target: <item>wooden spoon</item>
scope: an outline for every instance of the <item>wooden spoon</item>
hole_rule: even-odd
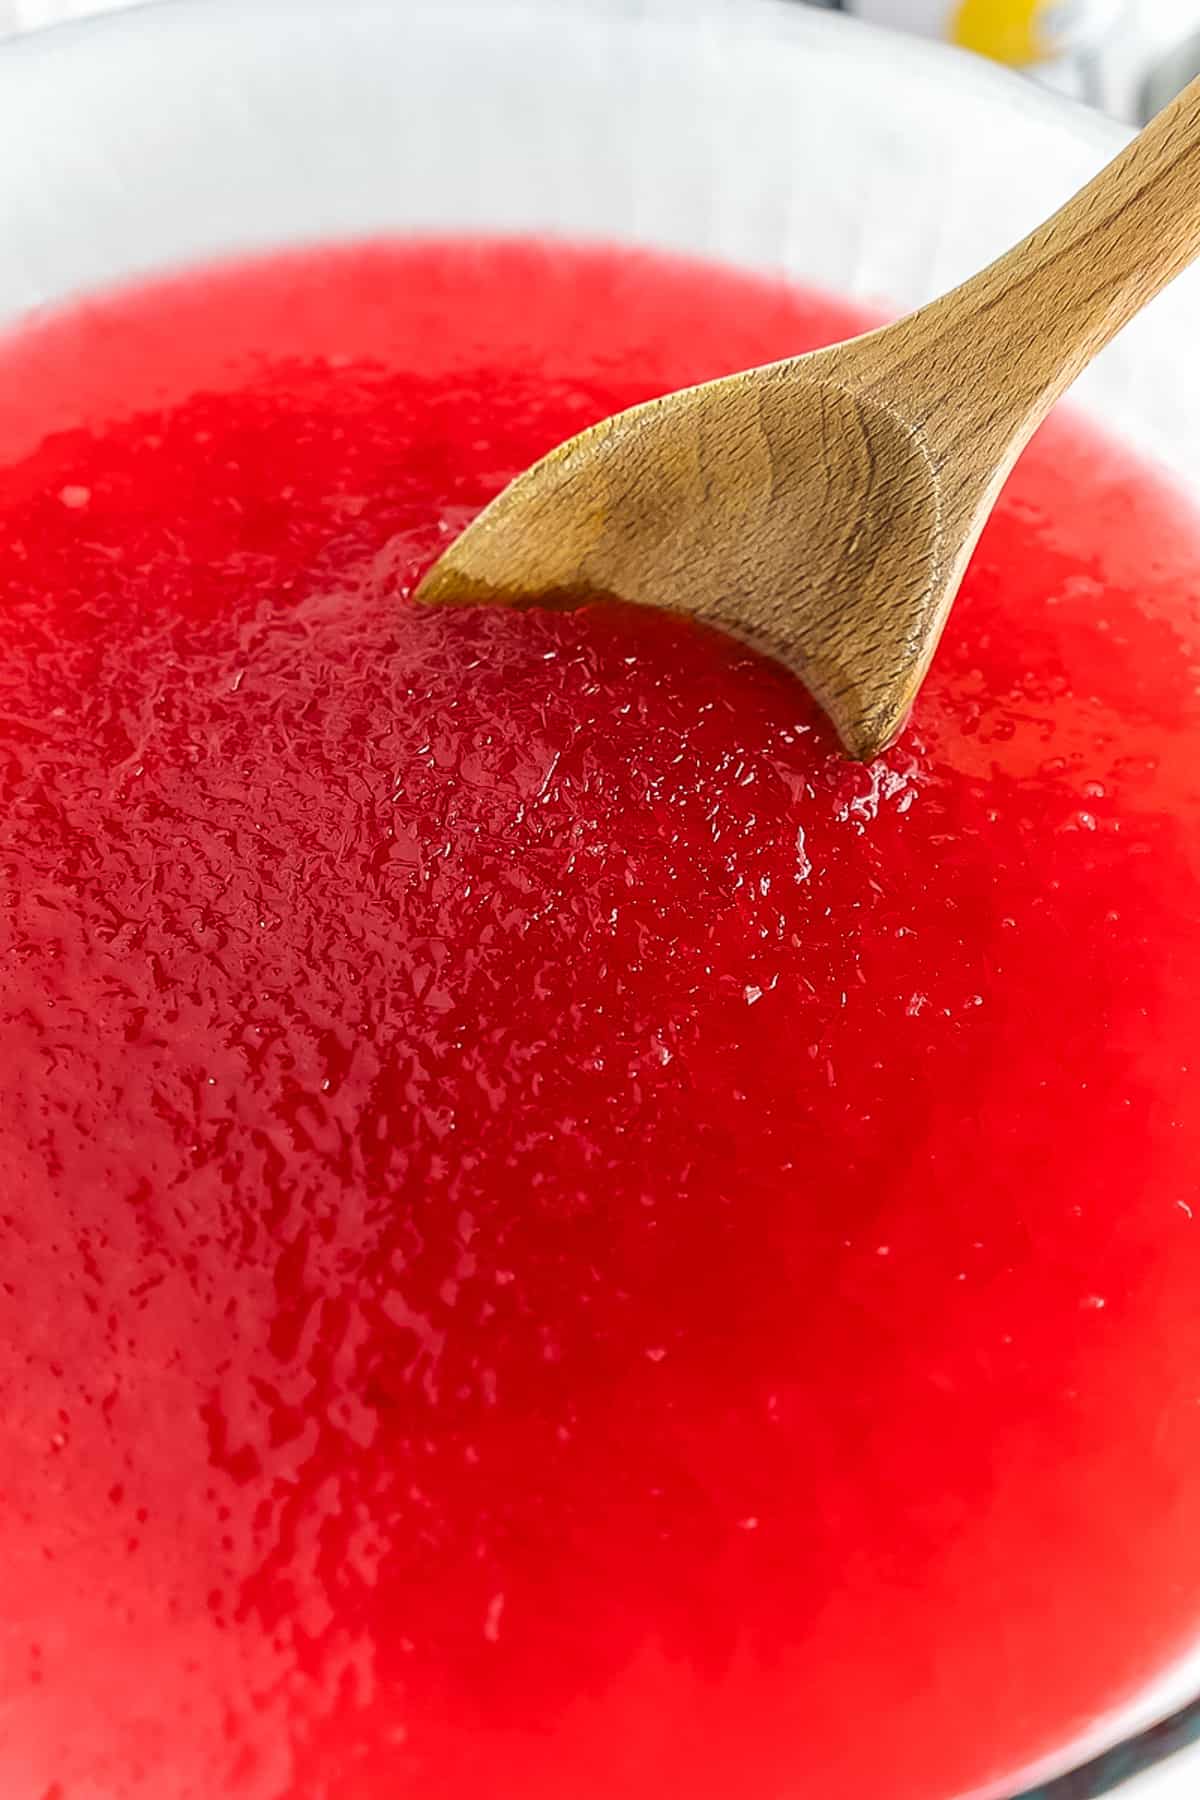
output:
[[[420,604],[574,605],[601,597],[659,605],[722,627],[797,671],[830,716],[849,755],[870,759],[900,731],[928,667],[979,532],[1014,461],[1052,404],[1113,335],[1200,252],[1200,84],[1197,80],[1060,212],[979,275],[904,319],[845,343],[668,395],[607,419],[557,448],[514,481],[443,554],[415,591]]]

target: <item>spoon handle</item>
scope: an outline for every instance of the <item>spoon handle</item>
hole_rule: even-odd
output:
[[[1033,233],[974,277],[913,315],[878,333],[867,385],[878,385],[920,427],[935,462],[953,456],[969,465],[1006,471],[1045,413],[1088,363],[1138,311],[1200,254],[1200,78],[1148,125],[1108,166]]]

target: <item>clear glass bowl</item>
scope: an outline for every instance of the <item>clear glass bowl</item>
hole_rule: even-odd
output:
[[[411,0],[171,0],[13,42],[0,55],[0,329],[34,308],[162,266],[291,242],[428,228],[534,229],[642,241],[774,271],[895,309],[918,303],[980,265],[1056,205],[1120,146],[1122,129],[956,51],[890,36],[780,0]],[[1097,363],[1075,390],[1078,405],[1162,461],[1200,496],[1200,358],[1193,353],[1199,274],[1165,294]],[[1199,1658],[1107,1724],[1108,1741],[1070,1746],[1051,1768],[1030,1773],[1038,1800],[1089,1800],[1200,1735]],[[1154,1781],[1155,1800],[1177,1789]]]

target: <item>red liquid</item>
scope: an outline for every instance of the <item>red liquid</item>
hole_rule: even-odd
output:
[[[942,1799],[1008,1777],[1115,1707],[1193,1640],[1200,1613],[1200,1261],[1195,1026],[1200,984],[1200,531],[1152,478],[1077,427],[1055,423],[1028,454],[987,534],[906,740],[871,770],[844,764],[796,683],[737,647],[653,615],[412,615],[403,595],[443,539],[535,454],[617,405],[846,332],[849,309],[710,270],[620,254],[448,245],[330,254],[210,276],[108,303],[25,335],[0,360],[0,1018],[4,1332],[0,1352],[0,1789],[11,1800],[104,1796],[479,1800]]]

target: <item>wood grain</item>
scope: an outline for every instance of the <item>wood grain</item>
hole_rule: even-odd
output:
[[[979,532],[1013,463],[1048,409],[1111,337],[1200,252],[1200,81],[1194,83],[1078,195],[1020,244],[966,283],[896,323],[837,346],[670,395],[614,416],[556,449],[513,482],[443,554],[414,594],[420,604],[574,605],[601,596],[666,607],[730,632],[796,670],[829,714],[849,755],[867,759],[900,731],[928,667]]]

